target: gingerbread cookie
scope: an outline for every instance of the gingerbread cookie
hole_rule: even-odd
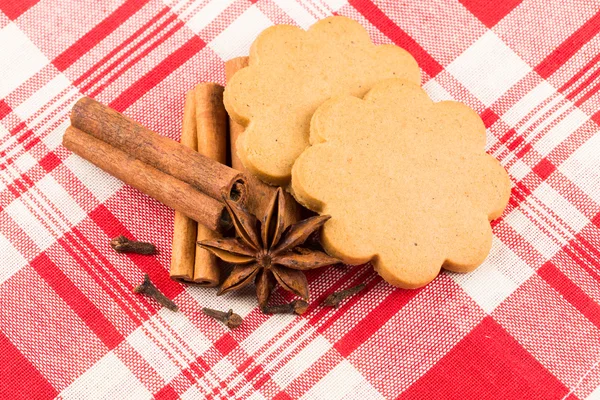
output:
[[[393,79],[378,83],[361,99],[349,95],[331,99],[318,108],[311,121],[310,140],[312,145],[303,152],[293,167],[291,187],[294,195],[300,203],[317,212],[332,215],[322,231],[322,241],[327,252],[349,264],[363,263],[371,260],[378,273],[389,283],[404,288],[415,288],[425,285],[436,277],[442,268],[459,272],[471,271],[484,261],[491,247],[492,233],[489,221],[499,217],[507,204],[510,193],[510,183],[507,173],[497,160],[485,152],[486,129],[479,116],[465,104],[449,101],[433,103],[420,86],[403,80]]]
[[[408,80],[416,84],[420,84],[420,71],[416,62],[408,52],[394,45],[373,45],[367,32],[359,23],[345,17],[329,17],[316,23],[307,31],[289,25],[279,25],[268,28],[258,36],[251,47],[248,67],[238,71],[227,85],[224,96],[225,105],[231,117],[247,128],[237,141],[237,154],[246,168],[267,183],[286,186],[289,182],[293,163],[309,144],[309,129],[311,116],[317,107],[332,96],[348,94],[361,97],[376,83],[382,80],[397,77]]]

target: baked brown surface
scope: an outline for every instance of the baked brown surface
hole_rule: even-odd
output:
[[[442,267],[452,271],[469,272],[483,262],[491,247],[492,233],[489,221],[501,215],[509,199],[510,183],[507,173],[497,160],[485,153],[486,130],[480,117],[464,104],[448,101],[433,103],[419,85],[398,79],[392,79],[379,83],[361,99],[350,96],[340,96],[326,102],[313,114],[310,136],[311,146],[304,151],[293,167],[292,192],[300,203],[317,212],[331,215],[322,232],[323,244],[328,253],[352,265],[370,261],[385,280],[396,286],[410,289],[423,286],[435,278]]]
[[[289,25],[279,25],[268,28],[260,34],[251,47],[248,67],[238,71],[228,83],[224,97],[225,106],[231,117],[246,128],[237,141],[237,153],[246,169],[267,183],[285,186],[289,184],[292,165],[301,152],[308,146],[310,121],[312,114],[321,103],[333,96],[347,94],[361,97],[376,83],[382,80],[397,77],[420,84],[420,71],[416,62],[408,52],[394,45],[373,45],[367,32],[359,23],[345,17],[336,16],[327,18],[316,23],[307,31]]]

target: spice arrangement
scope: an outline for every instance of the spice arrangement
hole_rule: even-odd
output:
[[[472,271],[485,259],[492,242],[489,221],[500,216],[509,199],[510,185],[505,169],[484,151],[485,128],[476,112],[456,102],[433,103],[420,86],[420,69],[410,54],[395,45],[374,46],[363,26],[345,17],[332,17],[318,22],[307,31],[287,26],[272,26],[259,35],[247,56],[225,62],[226,88],[214,83],[200,83],[186,94],[180,143],[155,133],[88,97],[77,102],[72,111],[71,124],[63,138],[64,146],[111,174],[175,210],[170,277],[185,284],[219,286],[219,295],[255,284],[259,308],[264,314],[285,313],[303,314],[309,308],[310,294],[304,271],[340,263],[353,264],[370,262],[386,281],[401,288],[421,287],[434,279],[442,268],[460,272]],[[115,250],[152,254],[154,247],[120,237],[110,242]],[[204,309],[204,313],[233,329],[243,323],[236,313]],[[363,284],[332,294],[321,305],[337,308],[343,300],[364,290]],[[151,296],[170,310],[176,308],[146,279],[134,291]],[[269,305],[269,297],[277,284],[299,298],[287,304]]]

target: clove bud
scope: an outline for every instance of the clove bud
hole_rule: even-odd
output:
[[[132,253],[148,255],[154,254],[156,251],[155,245],[151,243],[144,242],[131,240],[122,235],[110,240],[110,245],[116,252],[123,253]]]
[[[228,328],[233,329],[237,328],[243,322],[242,318],[231,309],[228,312],[224,312],[208,308],[203,308],[203,313],[208,316],[212,317],[225,324]]]
[[[345,299],[350,296],[354,295],[364,289],[366,285],[364,284],[359,284],[359,285],[334,293],[329,296],[323,301],[322,305],[330,307],[338,308],[340,303]]]
[[[289,303],[262,307],[261,310],[264,314],[289,314],[294,313],[298,315],[302,315],[307,311],[308,305],[307,301],[301,300],[295,300]]]
[[[175,303],[160,292],[150,280],[148,274],[145,274],[143,283],[133,288],[133,292],[145,295],[154,299],[160,304],[165,307],[173,311],[178,311],[178,307]]]

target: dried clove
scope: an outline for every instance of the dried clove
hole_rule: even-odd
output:
[[[143,283],[133,288],[133,292],[143,294],[156,300],[160,304],[165,307],[173,311],[178,311],[178,307],[175,303],[160,292],[150,280],[148,274],[145,274]]]
[[[110,241],[110,245],[116,252],[123,253],[132,253],[148,255],[154,254],[156,252],[156,248],[154,244],[145,242],[130,240],[124,236],[120,235]]]
[[[208,308],[203,308],[203,313],[206,315],[216,319],[220,321],[225,324],[228,328],[233,329],[237,328],[243,322],[242,318],[231,309],[227,312],[224,312]]]
[[[334,293],[329,296],[323,301],[322,305],[330,307],[338,308],[339,304],[345,299],[359,292],[365,288],[366,284],[359,284],[359,285]]]
[[[289,303],[269,306],[262,307],[261,310],[264,314],[289,314],[294,313],[300,315],[304,314],[307,310],[308,306],[307,302],[303,300],[295,300]]]

